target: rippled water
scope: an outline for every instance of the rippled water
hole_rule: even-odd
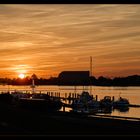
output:
[[[140,105],[140,87],[106,87],[96,86],[92,86],[92,90],[90,90],[90,87],[76,86],[77,87],[71,86],[36,86],[36,92],[40,93],[39,92],[41,91],[43,93],[52,92],[60,92],[60,96],[65,97],[65,93],[76,93],[80,94],[83,90],[88,91],[92,91],[93,96],[99,95],[98,96],[98,100],[102,99],[105,96],[114,96],[117,100],[120,96],[128,99],[131,104],[136,104]],[[130,107],[129,110],[115,110],[110,114],[109,115],[121,116],[134,117],[140,118],[140,108],[138,108]],[[26,92],[27,91],[31,92],[31,90],[32,90],[30,86],[14,86],[8,85],[2,86],[1,84],[0,89],[0,91],[4,91],[21,90]],[[69,109],[66,110],[69,111]]]

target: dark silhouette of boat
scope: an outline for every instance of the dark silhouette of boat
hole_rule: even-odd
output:
[[[128,99],[120,97],[119,99],[113,102],[113,108],[123,108],[126,107],[124,108],[129,107],[130,104]]]
[[[41,111],[52,112],[60,110],[62,106],[62,103],[60,99],[58,98],[53,98],[46,94],[35,94],[37,95],[32,98],[32,94],[28,95],[30,94],[25,94],[17,92],[17,93],[15,92],[11,94],[9,93],[4,93],[0,94],[0,104],[3,106],[9,106],[12,110],[12,108],[23,109],[38,111]]]
[[[111,108],[113,104],[113,102],[110,96],[105,96],[104,98],[100,100],[100,106],[103,107],[107,108]]]
[[[72,109],[73,112],[82,113],[93,113],[97,112],[99,107],[100,107],[100,105],[99,101],[96,100],[92,97],[94,96],[91,96],[88,92],[84,91],[81,93],[82,94],[78,96],[80,97],[72,102],[72,107],[73,111]]]
[[[34,73],[32,76],[32,86],[31,84],[32,92],[32,96],[31,94],[30,98],[19,98],[18,103],[17,101],[18,106],[25,109],[29,109],[39,111],[43,111],[52,112],[60,110],[63,104],[60,99],[61,98],[54,98],[47,94],[37,94],[35,91],[35,77],[36,77]]]
[[[57,100],[49,98],[45,99],[33,98],[20,98],[19,103],[18,101],[18,106],[25,109],[29,109],[39,111],[44,111],[51,112],[60,110],[62,106],[62,102],[59,100]]]
[[[125,106],[127,107],[114,107],[113,110],[116,110],[120,112],[128,112],[129,111],[129,107]]]

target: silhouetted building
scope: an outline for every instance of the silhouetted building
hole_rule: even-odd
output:
[[[58,77],[58,82],[59,80],[58,84],[61,85],[88,85],[89,83],[89,73],[90,75],[89,71],[64,71],[60,73]]]

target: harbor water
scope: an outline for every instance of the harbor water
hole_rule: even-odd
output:
[[[113,95],[116,100],[120,97],[121,97],[125,98],[129,100],[130,104],[133,104],[140,105],[140,87],[111,87],[93,86],[92,87],[86,86],[54,86],[47,85],[43,86],[36,86],[35,91],[37,93],[41,93],[54,92],[59,92],[61,97],[65,97],[66,94],[73,93],[79,94],[83,91],[87,91],[91,93],[94,97],[97,95],[99,100],[103,99],[105,96],[109,96],[113,97]],[[106,115],[116,116],[133,117],[140,118],[140,107],[129,107],[129,109],[127,110],[119,110],[115,109],[110,113],[109,113]],[[19,86],[5,85],[1,85],[0,88],[0,92],[13,91],[17,90],[15,91],[31,92],[32,90],[30,86]],[[64,109],[67,111],[68,111],[72,110],[69,108]]]

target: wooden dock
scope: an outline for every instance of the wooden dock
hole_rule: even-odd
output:
[[[87,115],[90,117],[95,117],[104,118],[117,119],[124,120],[135,121],[139,121],[140,123],[140,118],[132,117],[126,117],[122,116],[124,117],[120,116],[116,116],[106,115],[102,115],[96,114],[94,115]]]
[[[79,94],[75,93],[64,93],[64,96],[61,96],[60,92],[56,92],[44,91],[38,91],[34,94],[46,94],[50,96],[52,98],[57,98],[61,100],[63,101],[61,102],[68,102],[68,104],[64,103],[63,106],[67,107],[71,107],[70,103],[75,100],[78,99]],[[31,91],[25,90],[21,90],[17,91],[13,90],[11,90],[7,92],[11,94],[14,92],[26,94],[30,94],[32,97],[32,95]],[[129,107],[138,107],[136,108],[140,107],[140,105],[134,104],[130,104]],[[95,100],[98,100],[98,95],[95,95]],[[114,100],[114,96],[113,95],[112,100]],[[5,92],[0,92],[3,93]]]
[[[130,104],[129,107],[140,107],[140,105],[132,104]]]

